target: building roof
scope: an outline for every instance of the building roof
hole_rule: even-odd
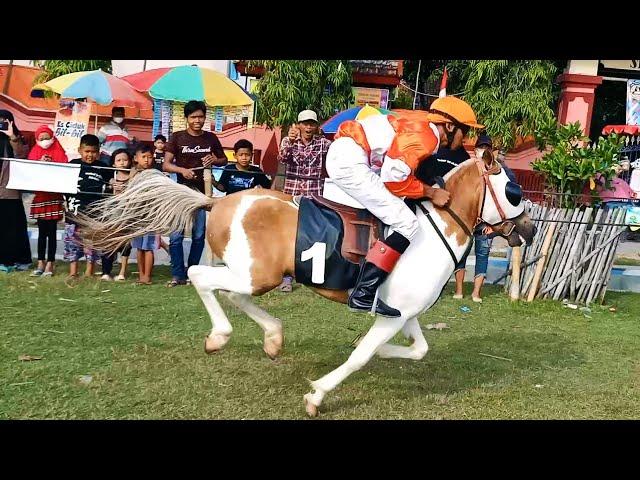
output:
[[[353,68],[352,81],[354,86],[371,86],[379,88],[389,87],[393,88],[399,84],[403,74],[403,60],[348,60]],[[254,67],[248,68],[247,64],[248,60],[234,60],[237,71],[243,75],[250,76],[261,77],[265,71],[263,67]]]
[[[30,110],[34,110],[56,112],[60,106],[57,98],[36,98],[31,96],[31,91],[35,79],[41,71],[39,68],[16,65],[1,64],[0,67],[0,93],[9,97],[15,102],[25,109]],[[137,108],[133,108],[125,107],[125,114],[127,118],[136,119],[153,120],[153,113],[151,110],[141,110]],[[92,114],[96,113],[100,116],[111,117],[111,106],[103,106],[97,105],[97,112],[93,109]]]

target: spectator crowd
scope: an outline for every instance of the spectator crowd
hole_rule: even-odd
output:
[[[190,232],[178,231],[170,233],[168,246],[158,233],[136,238],[115,252],[98,252],[83,244],[75,216],[106,195],[118,195],[138,172],[154,168],[181,184],[205,193],[204,169],[213,167],[221,170],[220,175],[212,179],[212,187],[227,195],[251,188],[272,188],[272,179],[253,163],[254,151],[253,144],[244,138],[236,142],[233,149],[234,162],[229,163],[216,133],[204,130],[207,106],[202,101],[189,101],[184,108],[187,129],[171,133],[169,139],[160,134],[154,138],[153,147],[136,141],[127,130],[123,107],[113,107],[111,120],[98,131],[97,135],[87,134],[81,137],[77,154],[68,156],[50,127],[42,125],[35,132],[36,144],[30,150],[10,111],[0,109],[0,158],[79,164],[78,192],[74,194],[36,192],[29,210],[29,218],[36,222],[38,231],[37,262],[31,276],[48,277],[55,275],[58,224],[63,222],[63,260],[69,264],[69,278],[76,279],[80,277],[79,261],[85,259],[84,278],[99,275],[103,281],[123,281],[127,279],[130,255],[135,248],[138,271],[137,285],[151,285],[156,250],[163,248],[169,253],[172,277],[166,286],[173,287],[189,284],[186,273],[190,266],[199,264],[205,247],[206,210],[198,210]],[[282,142],[278,158],[285,168],[284,192],[296,195],[321,194],[324,175],[324,164],[330,141],[320,133],[317,115],[310,109],[299,114],[297,123],[291,127]],[[23,271],[32,268],[32,255],[29,239],[27,217],[22,199],[23,192],[7,189],[11,161],[0,159],[0,211],[5,225],[0,230],[0,272]],[[185,234],[190,234],[191,243],[185,266],[184,243]],[[292,277],[284,277],[282,291],[291,291]],[[121,268],[115,278],[112,271],[119,255]],[[97,264],[101,264],[101,273],[96,272]]]
[[[89,134],[82,136],[76,157],[69,159],[50,127],[43,125],[35,131],[36,145],[29,149],[10,111],[0,109],[0,158],[25,158],[29,160],[80,164],[77,194],[36,192],[29,210],[29,218],[36,221],[38,230],[37,262],[31,276],[49,277],[55,274],[58,223],[64,221],[63,258],[69,265],[69,278],[79,278],[79,260],[85,259],[84,277],[96,275],[96,264],[101,263],[100,278],[105,281],[123,281],[127,279],[130,255],[135,248],[138,268],[137,284],[151,285],[156,250],[163,248],[169,253],[172,277],[166,286],[174,287],[188,284],[187,271],[190,266],[199,264],[205,247],[206,213],[203,209],[197,212],[190,232],[178,231],[170,233],[168,246],[158,233],[133,239],[130,243],[113,253],[98,252],[82,245],[74,216],[105,195],[121,193],[133,176],[142,170],[157,169],[181,184],[205,193],[204,169],[214,167],[222,170],[218,178],[212,180],[212,186],[226,195],[252,188],[272,188],[272,179],[253,163],[253,145],[249,140],[241,139],[234,145],[234,162],[229,163],[216,133],[204,130],[207,106],[202,101],[189,101],[184,108],[187,129],[172,133],[169,138],[157,134],[152,147],[138,142],[127,131],[125,113],[123,107],[113,107],[111,120],[94,135]],[[327,152],[331,143],[319,128],[317,114],[312,110],[304,110],[297,116],[297,122],[289,128],[280,145],[278,159],[284,170],[283,193],[307,196],[322,195]],[[27,228],[27,220],[20,192],[6,188],[11,162],[0,159],[0,214],[4,224],[0,232],[0,271],[26,270],[32,267],[32,258]],[[481,288],[486,275],[492,235],[491,229],[484,225],[475,232],[475,275],[472,299],[481,303]],[[452,151],[442,147],[428,165],[436,171],[425,174],[431,177],[444,174],[469,157],[463,148]],[[455,269],[456,287],[454,298],[462,298],[465,257]],[[285,276],[279,290],[292,292],[293,277]],[[476,145],[492,148],[491,138],[481,134]],[[190,234],[191,243],[185,266],[184,247],[185,234]],[[118,274],[113,277],[113,267],[119,255],[120,263]]]

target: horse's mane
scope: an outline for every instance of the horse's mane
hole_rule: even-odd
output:
[[[466,168],[471,165],[474,165],[475,161],[474,159],[470,158],[459,164],[448,172],[447,173],[443,178],[445,182],[449,181],[449,179],[465,168]]]

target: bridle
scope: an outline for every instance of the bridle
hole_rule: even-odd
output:
[[[475,162],[481,178],[483,179],[485,187],[483,190],[479,203],[478,213],[474,227],[481,223],[487,223],[482,217],[486,196],[486,191],[488,190],[495,204],[501,219],[500,223],[492,225],[491,226],[494,230],[499,232],[502,236],[509,237],[515,228],[515,223],[507,218],[498,200],[492,184],[489,179],[489,175],[494,175],[500,173],[501,167],[497,161],[493,160],[491,166],[487,168],[483,161],[475,159]]]
[[[499,203],[492,184],[489,180],[489,175],[494,175],[500,173],[501,167],[499,163],[494,160],[488,169],[482,160],[474,159],[480,175],[483,180],[484,186],[478,206],[478,211],[473,230],[481,223],[487,223],[482,218],[482,214],[484,207],[486,196],[486,191],[489,190],[502,221],[500,223],[492,225],[493,230],[506,237],[510,236],[515,228],[515,223],[507,219],[503,210]],[[435,223],[429,212],[420,201],[416,203],[431,224],[450,254],[455,266],[457,266],[459,262],[445,237]],[[443,208],[458,224],[469,238],[473,238],[473,233],[462,220],[448,205]],[[468,254],[473,242],[469,242],[465,252],[461,258],[465,258]],[[438,183],[441,188],[445,189],[445,184],[444,180],[440,178]]]

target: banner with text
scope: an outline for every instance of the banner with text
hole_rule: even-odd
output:
[[[381,89],[358,87],[353,87],[354,101],[353,106],[364,106],[368,104],[369,106],[374,107],[388,109],[389,89]]]
[[[60,142],[68,156],[72,158],[77,155],[78,148],[80,144],[80,138],[88,132],[91,104],[84,102],[80,102],[72,100],[61,100],[59,109],[56,115],[54,126],[54,135]]]

